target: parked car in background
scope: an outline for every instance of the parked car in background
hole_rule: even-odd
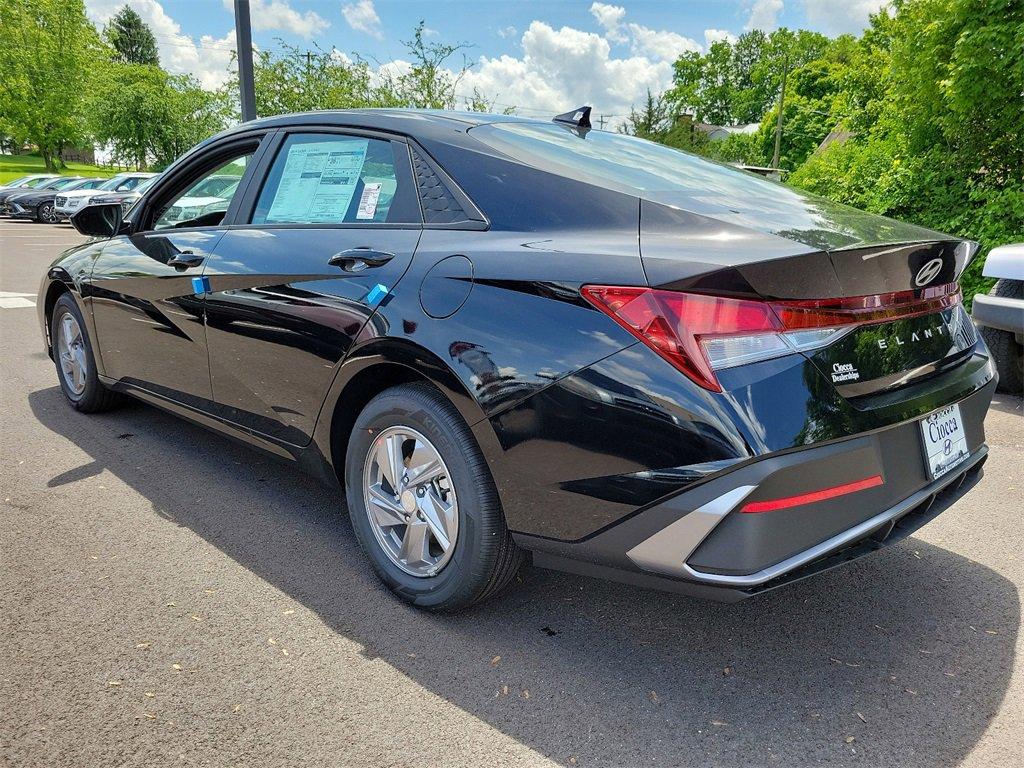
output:
[[[46,181],[57,178],[58,174],[32,174],[17,178],[0,185],[0,190],[9,190],[17,188],[30,189]]]
[[[79,190],[60,195],[55,199],[55,212],[60,220],[68,219],[74,213],[89,204],[94,194],[99,193],[132,191],[144,181],[158,175],[150,172],[126,172],[115,175],[94,190]]]
[[[979,294],[974,297],[972,307],[972,316],[994,357],[1000,380],[999,391],[1020,395],[1024,389],[1024,243],[995,247],[988,255],[983,270],[983,276],[997,278],[997,282],[987,295]]]
[[[88,205],[104,205],[113,203],[120,204],[122,208],[123,214],[126,214],[141,197],[144,192],[160,177],[158,175],[145,180],[132,190],[94,195],[89,198]]]
[[[195,190],[187,196],[179,199],[167,211],[165,215],[168,222],[177,222],[193,220],[211,214],[226,211],[231,198],[237,189],[241,177],[227,177],[228,183],[219,183],[215,185],[201,185],[205,188]],[[225,177],[221,177],[216,181],[223,182]],[[216,190],[215,194],[210,190]]]
[[[43,223],[57,223],[58,219],[54,209],[54,201],[59,189],[53,188],[29,190],[28,191],[11,196],[5,205],[8,215],[14,218],[21,218],[34,220]],[[92,190],[104,183],[107,179],[97,177],[95,178],[84,178],[60,187],[60,192],[65,192],[80,190]]]
[[[47,349],[69,406],[84,413],[108,409],[126,393],[295,462],[344,490],[355,534],[378,575],[400,598],[431,609],[453,610],[490,597],[510,581],[528,552],[534,564],[732,601],[761,593],[896,543],[936,516],[976,483],[987,454],[983,424],[996,384],[996,367],[963,306],[958,280],[978,250],[975,243],[846,207],[723,165],[634,137],[590,129],[588,107],[548,121],[475,113],[363,110],[293,114],[248,122],[206,141],[167,169],[123,219],[120,205],[90,205],[72,216],[73,226],[93,239],[62,254],[44,275],[36,304]],[[228,202],[195,204],[207,178],[242,177],[211,196]]]
[[[9,197],[18,194],[36,189],[50,188],[70,178],[77,179],[82,177],[64,177],[56,175],[48,175],[50,176],[30,177],[36,179],[30,183],[22,184],[0,188],[0,212]]]
[[[20,206],[17,206],[17,201],[27,196],[31,196],[41,193],[45,194],[71,188],[77,183],[85,179],[79,175],[70,177],[62,176],[41,184],[34,189],[27,189],[15,190],[4,196],[3,201],[0,205],[0,214],[9,216],[13,216],[15,210],[20,210]]]

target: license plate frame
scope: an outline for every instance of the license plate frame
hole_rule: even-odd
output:
[[[962,415],[959,402],[934,411],[919,422],[921,430],[922,447],[929,477],[934,480],[947,474],[970,457]]]

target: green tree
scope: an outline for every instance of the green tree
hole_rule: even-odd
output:
[[[170,118],[161,126],[161,130],[157,132],[152,150],[154,168],[164,168],[198,143],[223,130],[233,121],[233,104],[223,91],[207,91],[192,75],[175,75],[168,77],[163,98],[167,101]]]
[[[91,129],[97,140],[112,147],[114,158],[121,163],[143,168],[152,163],[156,167],[162,167],[170,163],[193,145],[224,128],[231,114],[231,106],[222,92],[210,92],[202,89],[194,78],[185,75],[171,76],[160,68],[146,65],[110,63],[97,83],[91,105]]]
[[[364,61],[351,59],[335,49],[326,51],[318,47],[305,51],[278,40],[279,52],[259,50],[254,57],[254,80],[257,115],[264,116],[304,111],[374,106],[381,106],[371,85],[370,67]],[[238,94],[238,82],[236,73],[223,91],[229,94]]]
[[[646,93],[646,99],[643,105],[639,110],[631,106],[630,114],[622,125],[618,126],[618,132],[656,141],[661,141],[665,134],[670,117],[669,108],[663,96],[654,96],[649,88]]]
[[[721,125],[745,124],[760,121],[778,98],[783,70],[787,65],[793,69],[819,58],[829,46],[829,39],[816,32],[781,28],[768,34],[755,29],[742,35],[733,43],[718,40],[703,54],[685,51],[674,64],[673,87],[665,96],[678,111],[692,112],[698,121]]]
[[[115,60],[123,63],[159,66],[159,59],[155,37],[152,32],[135,10],[126,4],[111,19],[104,30],[104,37],[116,52]]]
[[[83,0],[0,0],[0,26],[4,38],[0,47],[0,131],[12,137],[17,143],[28,142],[37,147],[48,171],[56,170],[62,149],[86,140],[85,100],[91,75],[102,61],[102,46],[96,31],[86,17]]]
[[[465,59],[458,70],[454,71],[446,65],[452,56],[468,47],[465,43],[453,44],[426,41],[424,35],[425,25],[422,19],[414,29],[413,39],[402,42],[412,59],[410,68],[396,73],[387,71],[380,73],[381,84],[378,93],[380,99],[392,106],[434,109],[454,109],[457,102],[457,89],[469,67]],[[478,93],[477,102],[486,102],[486,97]]]
[[[632,108],[626,121],[618,127],[617,132],[653,141],[679,149],[695,152],[704,152],[709,142],[706,134],[696,130],[689,115],[678,115],[674,113],[672,105],[662,96],[655,96],[648,89],[645,101],[640,109]]]
[[[982,242],[983,251],[1000,244],[1024,240],[1024,86],[1024,5],[1017,0],[896,0],[893,13],[879,13],[858,45],[835,104],[845,112],[845,123],[857,132],[852,140],[813,155],[790,177],[791,183],[840,201]],[[967,297],[989,284],[980,276],[982,261],[975,261],[961,282]]]
[[[469,111],[488,113],[494,113],[497,106],[495,100],[487,97],[478,87],[474,87],[471,95],[465,98],[465,108]],[[509,115],[514,114],[516,110],[516,106],[506,106],[501,110],[500,114]]]

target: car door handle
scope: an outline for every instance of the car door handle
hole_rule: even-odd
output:
[[[172,258],[167,261],[167,265],[172,267],[179,271],[189,268],[196,267],[202,264],[204,257],[195,255],[192,251],[185,251],[175,254]]]
[[[348,272],[357,272],[367,268],[378,267],[387,263],[395,257],[394,253],[374,249],[367,247],[357,247],[340,252],[329,259],[328,263],[333,266],[337,266]]]

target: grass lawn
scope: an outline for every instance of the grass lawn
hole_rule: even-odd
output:
[[[20,155],[14,156],[0,155],[0,184],[25,175],[29,174],[46,172],[42,158],[34,155]],[[75,175],[105,177],[110,177],[119,171],[115,168],[109,168],[80,163],[69,162],[66,169],[59,171],[64,175]]]

